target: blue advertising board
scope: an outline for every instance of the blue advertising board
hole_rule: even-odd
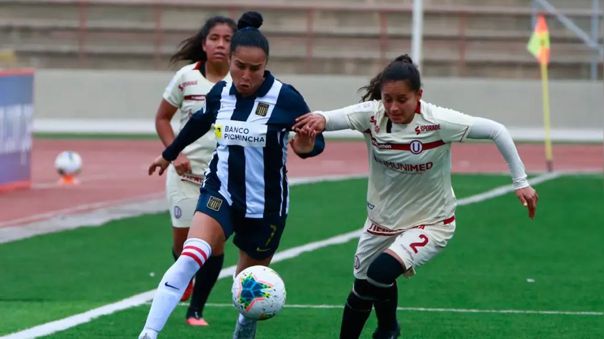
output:
[[[30,187],[31,177],[31,159],[32,139],[31,135],[33,119],[33,91],[34,71],[29,69],[22,70],[0,70],[0,191],[26,187]]]

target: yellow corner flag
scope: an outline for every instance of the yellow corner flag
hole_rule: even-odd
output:
[[[547,24],[544,16],[539,14],[536,25],[527,46],[528,51],[535,56],[541,64],[548,64],[550,56],[550,47],[549,34]]]
[[[536,25],[527,46],[528,51],[539,61],[541,71],[543,99],[544,132],[545,151],[546,165],[549,172],[553,171],[553,156],[550,132],[550,114],[549,101],[548,78],[548,65],[550,58],[550,47],[549,34],[546,21],[544,15],[542,14],[538,16]]]

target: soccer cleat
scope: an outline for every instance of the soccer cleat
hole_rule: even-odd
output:
[[[192,279],[187,286],[180,300],[182,302],[187,301],[190,297],[192,293],[193,289],[193,285],[194,283]]]
[[[255,337],[257,321],[255,320],[246,318],[240,315],[238,320],[236,324],[235,330],[233,334],[233,339],[254,339]]]
[[[395,329],[387,330],[381,329],[378,327],[371,337],[374,339],[394,339],[399,337],[400,335],[400,327],[397,323],[397,327]]]
[[[205,319],[199,315],[198,311],[193,311],[189,309],[187,311],[186,319],[186,323],[191,326],[207,326],[209,325]]]
[[[158,333],[152,330],[148,329],[144,329],[142,333],[139,335],[139,339],[157,339]]]

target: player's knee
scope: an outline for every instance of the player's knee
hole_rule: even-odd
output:
[[[383,288],[387,288],[393,285],[398,277],[404,272],[405,268],[398,260],[391,255],[386,253],[382,253],[369,265],[367,273],[368,283],[375,286]]]

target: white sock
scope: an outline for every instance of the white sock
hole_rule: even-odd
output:
[[[168,318],[180,300],[189,282],[206,260],[211,254],[211,248],[209,244],[203,240],[196,238],[192,238],[185,241],[182,253],[178,259],[166,272],[161,280],[154,296],[152,304],[141,336],[147,331],[151,330],[156,333],[160,332],[163,328]]]

